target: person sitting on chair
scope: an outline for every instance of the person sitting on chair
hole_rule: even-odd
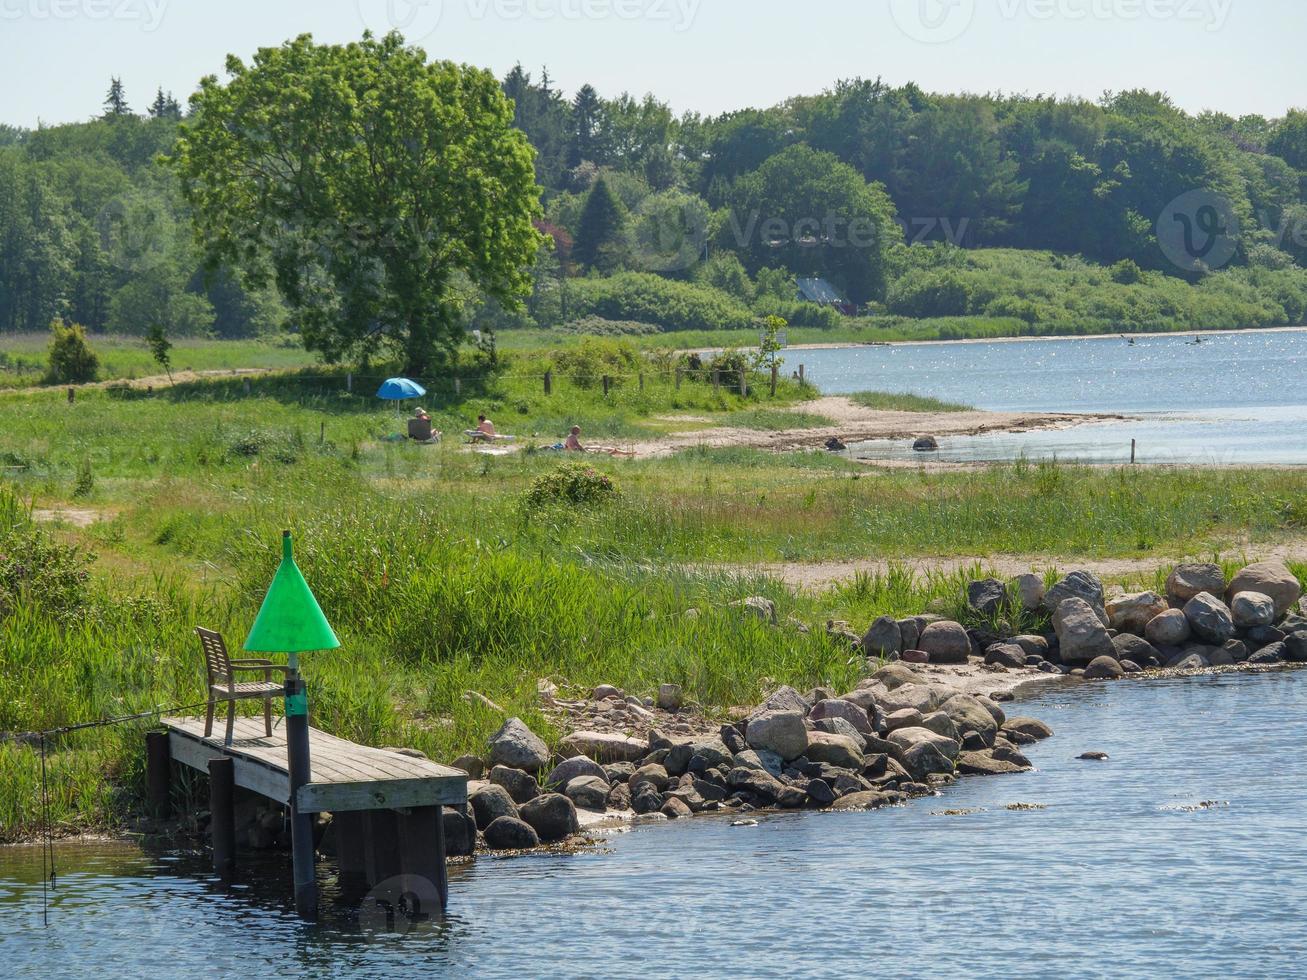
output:
[[[581,431],[580,426],[573,426],[564,444],[565,451],[574,452],[586,452],[585,448],[580,442],[579,438]]]
[[[465,434],[474,442],[489,442],[493,443],[497,437],[496,431],[493,423],[483,414],[478,416],[478,426],[474,429],[466,430]]]

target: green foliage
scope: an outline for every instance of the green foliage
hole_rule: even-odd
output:
[[[849,396],[851,400],[860,406],[879,411],[887,411],[933,413],[954,413],[974,410],[972,406],[955,404],[928,397],[899,393],[871,392],[860,392]]]
[[[86,598],[87,569],[95,556],[55,541],[49,533],[32,523],[25,507],[11,489],[0,486],[0,623],[24,604],[35,604],[60,621],[67,621],[83,608]]]
[[[46,384],[77,384],[95,381],[98,377],[99,360],[87,341],[84,328],[77,324],[66,324],[62,319],[56,318],[51,325],[52,338],[49,346],[47,370],[44,379]]]
[[[754,317],[747,308],[729,296],[713,288],[674,281],[650,273],[624,272],[607,278],[575,280],[569,284],[569,305],[576,316],[594,315],[613,320],[624,320],[653,323],[668,331],[700,329],[717,330],[747,329],[752,327]]]
[[[172,343],[168,338],[163,325],[153,325],[147,335],[147,344],[156,363],[165,370],[170,380],[172,379],[171,364],[171,355]]]
[[[1108,273],[1113,282],[1122,285],[1133,285],[1143,281],[1143,272],[1134,260],[1124,259],[1111,266]]]
[[[435,363],[441,350],[451,355],[463,339],[462,310],[468,285],[512,308],[531,290],[530,268],[543,237],[532,227],[539,211],[530,146],[521,132],[512,129],[513,108],[490,73],[445,62],[428,63],[425,53],[395,35],[343,45],[316,45],[308,35],[258,53],[252,66],[230,57],[227,86],[212,77],[203,79],[173,156],[210,267],[238,267],[251,287],[265,284],[271,273],[308,346],[331,362],[393,351],[411,372],[421,374]],[[285,146],[299,147],[293,177],[282,164]]]
[[[538,476],[523,495],[524,505],[529,509],[536,509],[553,504],[584,505],[602,504],[619,498],[622,493],[612,477],[586,464],[571,462],[558,466],[554,471]]]
[[[611,271],[619,265],[623,257],[622,238],[625,216],[621,206],[614,197],[606,180],[601,176],[594,184],[587,197],[578,224],[572,256],[584,268],[594,268],[603,271]]]

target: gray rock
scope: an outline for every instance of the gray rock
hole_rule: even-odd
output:
[[[607,700],[623,700],[624,696],[621,690],[611,685],[599,685],[593,689],[591,696],[591,700],[599,702]]]
[[[840,718],[847,722],[857,731],[862,734],[874,734],[874,728],[867,711],[855,704],[842,699],[818,701],[813,707],[809,716],[812,720],[817,721],[830,718]]]
[[[803,754],[807,746],[808,736],[802,712],[790,710],[774,710],[751,716],[746,731],[746,740],[751,748],[775,752],[787,761],[798,757]]]
[[[534,828],[520,819],[509,816],[500,816],[484,829],[484,835],[487,846],[494,850],[528,850],[540,846],[540,840]]]
[[[733,725],[723,724],[719,731],[719,736],[724,747],[733,754],[743,751],[748,747],[741,731]]]
[[[1296,577],[1283,561],[1268,561],[1253,564],[1239,571],[1230,582],[1226,595],[1230,599],[1242,592],[1256,592],[1270,597],[1275,604],[1276,618],[1282,617],[1292,609],[1302,596],[1302,588]]]
[[[975,775],[986,776],[1012,774],[1028,771],[1029,767],[1024,767],[1009,761],[997,759],[991,750],[980,752],[965,752],[960,755],[957,764],[957,772],[962,775]]]
[[[897,729],[903,728],[922,727],[923,713],[914,708],[902,708],[885,716],[886,732],[891,732]]]
[[[1282,643],[1285,659],[1294,663],[1307,663],[1307,633],[1290,633]]]
[[[679,712],[683,706],[684,700],[683,690],[681,686],[676,684],[661,684],[658,689],[656,704],[659,709],[671,712]]]
[[[1223,647],[1214,650],[1207,656],[1210,665],[1214,667],[1224,667],[1233,666],[1236,662],[1232,653]]]
[[[1116,680],[1124,676],[1125,672],[1120,663],[1115,657],[1105,656],[1096,659],[1086,667],[1084,675],[1086,679],[1097,680]]]
[[[906,685],[920,683],[921,677],[909,667],[898,663],[891,663],[882,667],[872,674],[869,680],[881,684],[886,690],[893,691]]]
[[[862,768],[864,758],[861,744],[848,736],[817,731],[809,733],[808,743],[804,754],[810,761],[842,768],[857,770]]]
[[[1006,714],[998,703],[991,698],[983,695],[975,695],[975,700],[988,712],[995,723],[1000,729],[1006,721]]]
[[[747,750],[735,755],[733,768],[746,768],[764,772],[774,777],[779,777],[784,769],[784,761],[777,753],[765,750],[758,751],[752,750]]]
[[[990,579],[970,582],[967,593],[968,606],[982,616],[988,617],[997,614],[1007,601],[1007,592],[1005,584],[997,579]]]
[[[865,791],[850,794],[841,798],[832,805],[831,809],[835,811],[856,811],[876,809],[890,804],[894,798],[888,794],[874,791]]]
[[[597,763],[585,756],[576,756],[561,763],[553,769],[545,779],[545,783],[552,787],[564,787],[574,779],[580,776],[595,776],[608,783],[608,775],[604,768]]]
[[[1112,638],[1116,659],[1123,661],[1129,660],[1138,665],[1152,661],[1160,662],[1160,657],[1156,649],[1145,640],[1132,634],[1124,633]]]
[[[1124,632],[1142,636],[1149,621],[1169,609],[1169,605],[1165,599],[1153,592],[1144,592],[1117,597],[1109,602],[1106,608],[1111,628]]]
[[[1046,593],[1046,588],[1043,577],[1032,573],[1027,573],[1019,576],[1013,580],[1013,586],[1023,611],[1034,612],[1042,608]]]
[[[764,771],[740,767],[731,770],[727,777],[728,784],[732,789],[749,793],[766,802],[775,802],[779,800],[787,787],[777,778]]]
[[[1276,604],[1272,598],[1261,593],[1251,592],[1242,592],[1233,596],[1230,602],[1230,611],[1235,627],[1244,630],[1260,627],[1268,627],[1273,625],[1276,619]]]
[[[933,452],[939,450],[939,444],[936,438],[932,436],[924,436],[916,439],[913,444],[914,451],[919,452]]]
[[[796,711],[805,716],[812,706],[797,690],[788,686],[782,686],[773,691],[758,707],[749,718],[765,712],[776,711]]]
[[[559,752],[567,757],[584,756],[602,763],[617,762],[637,762],[648,753],[648,745],[644,740],[607,732],[579,731],[566,736],[559,744]]]
[[[1114,656],[1115,650],[1102,619],[1088,602],[1081,598],[1072,596],[1061,601],[1054,614],[1053,623],[1060,645],[1060,655],[1063,663],[1070,666],[1086,665],[1103,656]],[[1054,593],[1050,590],[1050,599]]]
[[[541,796],[519,807],[520,818],[534,828],[541,841],[552,842],[561,840],[579,831],[580,827],[573,802],[564,795],[554,793]]]
[[[606,810],[610,787],[607,781],[600,777],[589,775],[581,775],[566,783],[564,793],[578,808],[601,812]]]
[[[1224,573],[1219,566],[1209,563],[1184,563],[1176,566],[1166,581],[1167,596],[1178,606],[1182,606],[1196,596],[1205,592],[1217,599],[1224,595],[1226,587]]]
[[[1250,655],[1250,651],[1247,645],[1243,642],[1239,640],[1230,640],[1223,645],[1222,651],[1230,656],[1235,663],[1242,663],[1246,661]]]
[[[971,641],[965,629],[959,623],[948,621],[929,624],[923,632],[919,641],[919,648],[929,654],[931,662],[935,664],[966,664],[971,652]]]
[[[517,807],[509,794],[501,785],[489,784],[478,788],[469,795],[469,801],[477,828],[484,831],[497,817],[518,817]]]
[[[898,622],[891,617],[880,617],[871,626],[860,642],[867,657],[886,658],[901,653],[903,649],[902,631]]]
[[[1230,611],[1223,602],[1206,593],[1201,593],[1187,602],[1183,610],[1194,637],[1211,644],[1221,645],[1234,635],[1234,626]]]
[[[672,820],[684,818],[692,816],[693,810],[684,800],[677,796],[669,796],[665,801],[660,812],[668,818]]]
[[[488,761],[492,766],[500,765],[536,773],[548,764],[550,756],[549,750],[543,741],[531,731],[521,719],[514,717],[507,720],[499,730],[488,741]]]
[[[819,807],[828,807],[837,800],[837,794],[828,783],[821,779],[812,779],[807,784],[806,791],[812,803]]]
[[[997,665],[1009,668],[1017,669],[1025,666],[1028,655],[1022,647],[1014,643],[997,643],[988,647],[985,652],[984,663],[992,665]]]
[[[1072,598],[1078,598],[1088,604],[1104,626],[1109,625],[1104,605],[1104,591],[1101,581],[1092,573],[1085,571],[1075,571],[1066,576],[1047,591],[1044,600],[1044,607],[1054,615],[1065,600]]]
[[[492,784],[503,787],[515,803],[520,805],[534,798],[539,795],[539,787],[535,778],[522,770],[503,766],[496,766],[491,771],[489,779]]]
[[[945,702],[942,709],[954,723],[958,731],[964,735],[971,733],[976,733],[987,747],[993,745],[999,729],[998,723],[993,714],[980,700],[975,697],[961,692]]]
[[[1001,730],[1005,733],[1016,733],[1037,740],[1044,740],[1053,736],[1053,730],[1045,723],[1037,719],[1026,717],[1009,718]]]
[[[639,787],[632,795],[631,808],[638,815],[657,813],[664,804],[664,797],[650,784],[646,783]]]
[[[620,763],[612,763],[604,766],[603,770],[606,778],[611,784],[626,783],[636,771],[636,767],[631,763],[624,762]]]
[[[917,744],[924,742],[932,744],[945,756],[951,760],[956,758],[960,750],[959,742],[923,727],[896,730],[888,735],[886,740],[896,748],[901,762],[908,749]]]
[[[935,686],[924,683],[916,683],[900,687],[877,698],[877,703],[883,712],[888,713],[906,708],[915,709],[924,715],[938,709],[940,702],[940,692]]]
[[[903,750],[902,759],[903,766],[916,781],[923,781],[933,774],[953,773],[955,769],[954,760],[956,752],[952,757],[945,753],[938,745],[928,741],[919,741],[908,746]]]
[[[1046,658],[1049,651],[1049,641],[1042,636],[1028,635],[1022,635],[1014,638],[1009,642],[1018,646],[1029,656],[1037,656],[1041,658]]]
[[[485,762],[478,756],[469,754],[458,757],[452,764],[453,768],[463,771],[472,779],[477,780],[481,779],[485,771]]]
[[[741,611],[746,614],[771,625],[776,625],[778,620],[775,603],[770,599],[756,596],[730,603],[730,607]]]
[[[864,745],[866,736],[842,718],[826,718],[811,723],[812,727],[810,735],[815,732],[842,736],[851,740],[860,747]]]
[[[1200,653],[1186,653],[1174,659],[1166,665],[1168,669],[1185,671],[1192,670],[1204,670],[1211,666],[1209,661],[1205,655]]]
[[[1285,659],[1285,647],[1283,642],[1271,644],[1262,648],[1250,656],[1247,663],[1255,665],[1265,665],[1282,663]]]
[[[470,856],[474,853],[478,828],[474,819],[453,808],[444,807],[441,816],[443,821],[447,856]]]
[[[662,765],[650,764],[641,767],[634,772],[629,779],[628,784],[633,794],[637,792],[641,785],[652,785],[655,790],[661,793],[666,790],[669,784],[669,773]]]
[[[959,731],[957,726],[946,712],[940,710],[923,716],[920,727],[934,732],[956,742],[962,742],[962,735]]]
[[[1178,608],[1163,613],[1151,620],[1147,625],[1145,631],[1145,639],[1156,647],[1180,647],[1191,637],[1191,630],[1188,620],[1183,611]]]
[[[916,618],[906,618],[898,621],[902,650],[917,649],[921,632],[923,625]]]

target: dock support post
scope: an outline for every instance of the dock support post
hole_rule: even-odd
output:
[[[227,875],[233,870],[235,863],[234,761],[230,758],[209,759],[211,829],[214,870],[221,875]]]
[[[355,811],[333,813],[332,818],[334,828],[340,887],[347,893],[363,893],[369,886],[366,857],[366,823],[363,813]]]
[[[147,776],[147,801],[153,816],[159,819],[168,819],[171,814],[171,758],[169,734],[165,732],[148,732],[146,736]]]
[[[380,883],[401,873],[402,864],[399,840],[398,815],[392,810],[364,811],[366,873],[369,886],[374,887]]]
[[[314,823],[312,814],[300,811],[298,797],[300,789],[310,782],[311,772],[307,699],[303,678],[293,669],[287,675],[285,724],[287,737],[294,888],[297,915],[308,921],[317,921],[318,899],[315,868]]]
[[[447,907],[448,891],[443,806],[413,808],[410,812],[398,815],[399,860],[402,874],[420,877],[433,884],[439,898],[441,915]]]

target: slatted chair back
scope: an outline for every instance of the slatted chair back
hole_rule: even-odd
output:
[[[433,422],[428,418],[413,418],[408,421],[408,433],[410,438],[417,441],[427,442],[433,439],[434,435]]]
[[[230,657],[221,634],[217,632],[198,627],[194,630],[199,637],[204,652],[208,687],[230,686],[233,682]]]

